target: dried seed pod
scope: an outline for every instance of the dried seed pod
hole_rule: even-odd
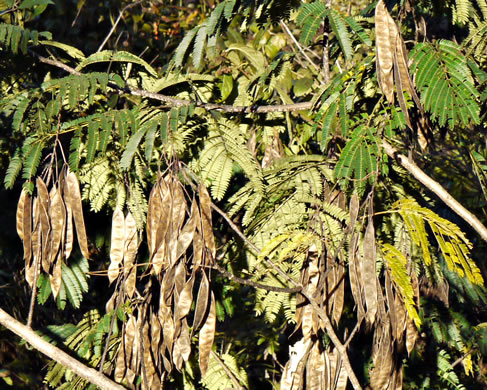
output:
[[[80,249],[83,255],[88,260],[90,256],[88,248],[88,244],[83,214],[81,196],[79,184],[78,180],[75,173],[69,171],[66,180],[68,184],[68,192],[67,196],[69,200],[71,206],[76,227],[77,236]]]
[[[210,307],[205,322],[202,327],[199,334],[199,364],[200,370],[203,376],[205,375],[208,368],[209,358],[215,335],[216,323],[216,305],[214,296],[212,291],[211,294],[211,298]]]
[[[124,216],[122,210],[117,206],[113,214],[112,219],[111,243],[110,248],[110,257],[111,261],[108,272],[109,281],[111,283],[118,277],[119,273],[119,267],[123,260],[124,254],[124,245],[125,225]]]
[[[20,237],[23,242],[24,256],[24,260],[26,265],[30,265],[32,257],[32,201],[31,197],[25,188],[23,188],[21,193],[18,204],[17,210],[16,223],[17,231]]]

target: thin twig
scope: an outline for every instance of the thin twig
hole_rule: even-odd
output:
[[[446,205],[466,222],[479,234],[484,241],[487,241],[487,229],[478,218],[455,199],[437,182],[420,169],[416,164],[405,156],[401,154],[390,144],[386,141],[382,139],[382,146],[387,154],[392,158],[398,161],[402,167],[403,167],[427,188],[440,198]]]
[[[287,288],[277,287],[263,284],[255,282],[251,280],[240,278],[227,271],[218,265],[216,262],[213,266],[219,272],[227,277],[231,280],[240,284],[246,285],[265,290],[269,291],[285,293],[299,293],[302,289],[301,287]]]
[[[280,23],[282,28],[284,29],[291,39],[300,52],[305,58],[315,69],[315,70],[319,72],[320,70],[319,68],[311,59],[305,52],[290,30],[286,24],[282,21]]]
[[[137,2],[129,4],[122,9],[118,17],[107,36],[106,37],[96,52],[100,52],[103,48],[115,30],[122,17],[124,12],[129,9],[141,3],[142,3],[143,0],[142,0],[137,1]]]

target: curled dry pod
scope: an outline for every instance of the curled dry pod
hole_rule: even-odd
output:
[[[80,249],[83,255],[88,260],[90,256],[88,246],[86,231],[83,214],[81,196],[78,180],[75,173],[68,171],[67,175],[66,180],[68,184],[68,194],[66,194],[71,206],[76,227],[77,236]]]

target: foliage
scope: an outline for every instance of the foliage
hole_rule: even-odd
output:
[[[288,1],[180,1],[109,2],[95,6],[82,2],[23,1],[0,1],[0,128],[0,152],[4,187],[18,195],[15,227],[22,243],[25,281],[37,302],[42,335],[129,388],[157,388],[163,385],[188,388],[312,388],[343,389],[348,385],[384,389],[449,387],[460,389],[485,387],[483,366],[486,353],[484,267],[481,261],[486,248],[469,225],[458,219],[383,146],[392,143],[485,222],[487,154],[484,136],[487,27],[487,3],[483,0],[374,2]],[[92,386],[59,363],[50,362],[44,381],[58,389],[83,389]],[[12,385],[11,365],[2,377]],[[119,21],[115,16],[128,5]]]

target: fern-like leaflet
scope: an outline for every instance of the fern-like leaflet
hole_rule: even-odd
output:
[[[424,107],[438,122],[442,126],[448,124],[451,129],[457,126],[467,127],[471,123],[480,124],[480,107],[478,100],[480,95],[476,87],[465,57],[456,43],[446,40],[441,40],[438,44],[426,43],[418,43],[411,52],[411,58],[413,62],[412,71],[415,75],[415,82],[420,94]]]

